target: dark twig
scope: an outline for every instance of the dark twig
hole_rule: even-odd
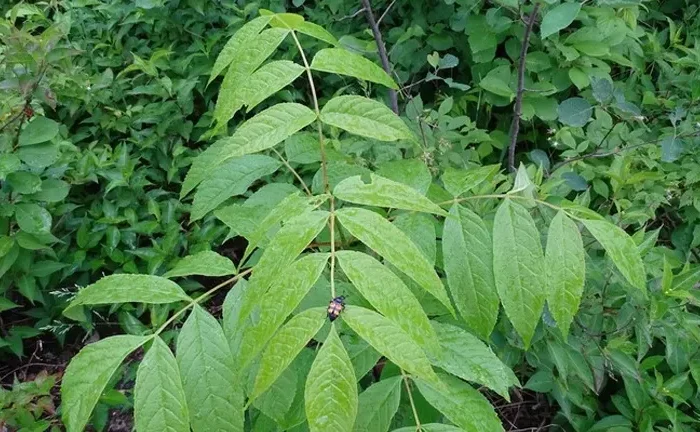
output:
[[[380,58],[384,71],[391,77],[391,66],[390,66],[386,50],[378,25],[373,14],[369,0],[361,0],[378,49]],[[398,115],[399,114],[397,94],[394,89],[389,89],[389,96],[392,110]]]
[[[525,65],[531,32],[539,10],[540,4],[536,3],[530,16],[524,33],[519,61],[517,89],[516,98],[514,108],[514,114],[510,130],[510,142],[508,154],[508,167],[511,172],[515,170],[515,153],[520,125],[522,102],[524,91]]]

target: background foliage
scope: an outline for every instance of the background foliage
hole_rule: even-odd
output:
[[[504,303],[505,312],[482,319],[434,323],[442,341],[452,331],[462,343],[454,362],[473,357],[480,336],[516,375],[504,383],[485,382],[444,363],[439,368],[505,396],[513,383],[546,395],[559,409],[551,423],[568,430],[694,430],[698,425],[700,364],[697,303],[700,190],[699,131],[700,59],[698,6],[690,1],[542,1],[527,48],[516,159],[517,177],[507,173],[507,156],[523,37],[534,4],[512,0],[400,1],[373,2],[398,90],[401,118],[417,141],[384,142],[326,127],[327,177],[338,199],[354,202],[335,187],[350,176],[374,174],[410,186],[435,204],[470,196],[513,194],[529,211],[542,249],[548,251],[555,220],[564,232],[568,223],[537,198],[591,220],[603,217],[629,233],[643,261],[646,277],[633,270],[626,275],[605,238],[587,223],[583,235],[586,273],[580,308],[567,332],[556,329],[563,315],[549,303],[528,345]],[[2,9],[0,67],[0,223],[0,309],[3,315],[0,355],[25,357],[26,340],[39,336],[65,342],[93,333],[123,333],[124,356],[181,308],[151,299],[91,310],[77,304],[66,313],[81,324],[60,315],[77,290],[113,273],[177,276],[183,295],[194,296],[217,284],[234,264],[256,264],[261,252],[244,251],[253,239],[266,246],[272,235],[255,231],[257,224],[292,193],[304,189],[289,165],[317,196],[325,192],[318,145],[311,128],[286,140],[276,151],[247,156],[257,169],[215,204],[211,198],[181,198],[181,188],[194,158],[270,103],[223,120],[216,98],[227,90],[225,77],[209,82],[210,71],[230,36],[265,9],[298,13],[337,36],[339,46],[381,64],[361,3],[344,0],[312,1],[213,2],[173,1],[80,1],[8,5]],[[257,430],[304,430],[304,388],[322,378],[307,375],[315,358],[338,362],[331,352],[346,349],[348,360],[327,368],[350,371],[361,381],[357,419],[369,419],[365,430],[391,430],[416,424],[398,367],[389,363],[382,372],[366,375],[381,355],[343,326],[338,341],[324,330],[316,336],[324,349],[304,349],[264,398],[257,398],[246,414],[247,427]],[[457,275],[447,257],[461,255],[457,219],[393,212],[393,224],[413,241],[451,287]],[[13,427],[47,428],[58,424],[52,409],[45,409],[47,380],[24,387],[17,385],[2,394],[3,421]],[[368,77],[359,81],[340,74],[314,74],[322,107],[337,95],[359,95],[389,102],[386,89]],[[482,227],[497,242],[500,198],[464,201],[466,206],[442,209]],[[422,423],[459,422],[426,382],[409,386]],[[139,398],[109,391],[134,377],[129,363],[108,384],[91,421],[99,428],[105,426],[108,407],[130,408]],[[349,294],[347,320],[369,321],[354,308],[376,306],[355,280],[340,281],[337,290]],[[186,339],[197,321],[212,334],[218,325],[205,310],[196,308],[179,334],[169,330],[162,334],[165,341]],[[273,95],[272,101],[310,105],[309,88],[303,77]],[[294,313],[325,306],[329,301],[327,271]],[[156,379],[157,369],[148,367],[158,355],[168,360],[166,344],[151,346],[139,372],[144,383]],[[406,282],[431,318],[445,314],[439,301]],[[207,262],[209,278],[180,258],[215,249],[219,255],[198,255]],[[294,44],[286,39],[274,59],[300,62]],[[393,423],[378,428],[367,413],[380,405]],[[302,34],[300,38],[308,56],[329,45]],[[362,250],[351,228],[338,216],[353,249]],[[325,230],[313,241],[327,253],[331,233]],[[27,400],[41,408],[25,410],[16,400]],[[543,256],[548,268],[567,261]],[[351,280],[350,270],[341,255],[338,264]],[[491,320],[495,332],[474,326]],[[442,377],[458,388],[464,381]]]

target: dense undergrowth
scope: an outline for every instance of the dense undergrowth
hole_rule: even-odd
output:
[[[479,431],[525,429],[488,400],[522,400],[524,393],[538,392],[553,412],[531,430],[614,431],[697,431],[700,408],[700,297],[700,8],[692,1],[597,0],[593,1],[444,0],[371,2],[341,0],[245,1],[159,0],[75,1],[3,5],[0,29],[0,359],[9,366],[37,360],[37,341],[73,356],[86,339],[93,340],[64,373],[62,366],[35,373],[11,366],[2,370],[0,429],[32,431],[110,427],[108,410],[134,413],[137,430],[236,430]],[[347,307],[332,324],[325,316],[328,301],[343,294]],[[386,43],[386,58],[378,51],[377,35]],[[62,398],[51,388],[62,379]]]

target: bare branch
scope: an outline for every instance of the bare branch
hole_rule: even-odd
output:
[[[510,130],[510,142],[508,154],[508,168],[512,173],[515,169],[515,153],[520,125],[520,121],[522,114],[522,100],[524,92],[525,65],[531,32],[539,10],[540,4],[536,3],[528,20],[523,39],[519,61],[517,89],[516,98],[514,108],[514,114]]]
[[[361,0],[365,10],[368,22],[371,28],[379,52],[379,56],[384,70],[390,77],[392,73],[385,46],[377,23],[374,17],[369,0]],[[392,110],[398,115],[399,114],[397,94],[394,89],[389,89],[389,96]]]

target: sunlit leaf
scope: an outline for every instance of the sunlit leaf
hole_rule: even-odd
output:
[[[259,34],[269,22],[272,17],[266,16],[261,16],[250,21],[237,31],[234,35],[226,44],[217,58],[210,75],[209,83],[215,78],[233,61],[238,58],[245,49],[250,46]]]
[[[314,70],[350,76],[364,80],[378,83],[393,89],[398,89],[397,85],[382,68],[371,61],[359,55],[347,50],[340,48],[326,48],[317,52],[313,59],[310,67]]]
[[[382,141],[393,141],[412,138],[412,133],[401,119],[382,103],[361,96],[347,95],[336,97],[327,102],[321,111],[321,120],[326,124],[337,127],[356,135],[372,138]]]
[[[171,278],[195,275],[200,275],[214,277],[231,275],[236,273],[236,268],[231,260],[213,251],[203,251],[180,259],[173,268],[162,276],[166,278]]]

